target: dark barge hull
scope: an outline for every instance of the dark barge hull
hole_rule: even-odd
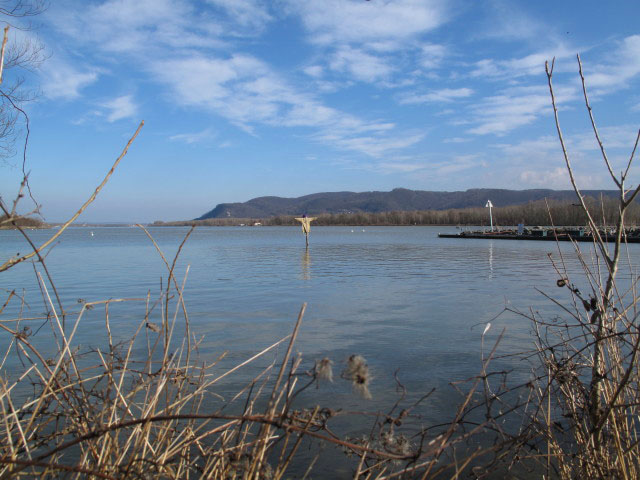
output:
[[[439,237],[444,238],[478,239],[507,240],[523,240],[546,241],[568,241],[572,240],[576,242],[594,242],[593,237],[589,236],[572,235],[565,233],[561,233],[554,235],[551,231],[547,236],[537,235],[518,235],[514,233],[488,233],[466,232],[455,234],[438,234]],[[632,236],[626,236],[626,240],[623,236],[623,243],[640,243],[640,237]],[[602,235],[602,239],[608,242],[615,242],[615,236],[609,235]]]

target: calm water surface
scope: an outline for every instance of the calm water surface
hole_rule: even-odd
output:
[[[186,304],[193,330],[204,337],[199,353],[209,361],[224,351],[230,352],[221,369],[237,363],[289,333],[303,302],[309,303],[296,348],[303,354],[305,368],[311,366],[316,358],[331,357],[339,374],[342,362],[353,352],[366,357],[374,377],[371,388],[374,399],[368,403],[353,396],[347,386],[337,382],[314,394],[342,406],[376,409],[390,404],[395,397],[394,372],[414,396],[436,387],[438,391],[431,402],[427,414],[435,418],[451,412],[450,382],[466,378],[480,371],[481,335],[488,320],[493,326],[485,338],[485,350],[507,328],[499,351],[506,353],[531,349],[530,324],[522,317],[507,313],[493,320],[506,306],[554,314],[554,307],[535,288],[565,300],[567,291],[556,287],[557,276],[547,256],[551,252],[558,259],[557,246],[551,242],[531,242],[439,239],[436,233],[456,230],[444,227],[314,227],[308,251],[298,227],[217,227],[196,229],[184,246],[175,271],[180,282],[186,277]],[[157,296],[167,275],[163,262],[144,232],[136,228],[70,228],[48,255],[47,264],[66,308],[78,309],[78,298],[94,301],[112,298]],[[24,263],[0,275],[0,293],[6,298],[5,290],[24,289],[28,304],[23,316],[36,316],[45,311],[32,265]],[[114,334],[126,338],[144,315],[144,302],[111,305],[110,312]],[[103,345],[104,310],[98,308],[86,315],[75,340],[83,346]],[[148,229],[170,261],[188,230],[183,228],[152,227]],[[28,249],[25,241],[14,231],[0,231],[0,260]],[[274,355],[240,372],[234,381],[242,383],[254,375],[260,365],[273,360]],[[517,371],[526,372],[528,367],[521,361],[499,360]],[[38,245],[53,231],[42,230],[29,233]],[[572,254],[566,258],[569,270],[579,272],[579,265]],[[632,262],[638,258],[640,244],[629,246]],[[37,334],[41,342],[47,341],[48,329],[44,328]],[[0,347],[5,347],[9,339],[0,336]],[[561,249],[568,254],[573,247],[564,244]],[[591,246],[583,243],[582,250],[589,253]]]

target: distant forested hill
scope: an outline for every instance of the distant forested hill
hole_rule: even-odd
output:
[[[465,191],[447,192],[411,190],[402,188],[397,188],[389,192],[336,192],[318,193],[295,198],[286,198],[271,196],[255,198],[243,203],[222,203],[196,220],[215,218],[266,218],[281,215],[306,215],[353,213],[359,212],[374,213],[398,211],[441,210],[474,207],[483,207],[489,198],[496,207],[524,204],[546,198],[551,200],[570,201],[577,200],[574,192],[569,190],[532,189],[526,190],[490,189],[470,189]],[[602,194],[607,197],[616,196],[616,190],[586,190],[582,194],[596,198]]]

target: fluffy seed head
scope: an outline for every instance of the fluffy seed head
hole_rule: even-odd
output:
[[[367,400],[372,398],[368,388],[371,378],[366,361],[361,355],[351,355],[347,361],[347,365],[342,375],[346,379],[350,381],[354,390]]]
[[[321,360],[316,360],[315,366],[314,368],[315,374],[318,379],[322,379],[331,382],[333,381],[332,362],[327,356]]]

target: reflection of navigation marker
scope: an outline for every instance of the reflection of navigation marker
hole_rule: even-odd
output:
[[[493,206],[490,200],[488,200],[485,206],[485,208],[489,207],[490,219],[491,230],[493,233],[493,227],[492,212],[492,208]]]
[[[296,217],[295,219],[300,222],[301,222],[302,226],[302,231],[305,235],[306,244],[308,247],[308,238],[310,231],[310,226],[311,221],[315,220],[317,217],[306,217],[306,215],[303,215],[303,217]]]

